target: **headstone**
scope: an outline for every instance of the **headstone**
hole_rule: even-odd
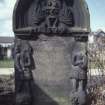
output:
[[[14,10],[13,19],[13,30],[15,34],[15,42],[13,56],[14,54],[15,68],[15,77],[16,105],[86,105],[87,99],[86,101],[87,95],[86,91],[87,79],[87,46],[88,34],[90,31],[90,18],[88,8],[86,2],[83,0],[17,0]]]

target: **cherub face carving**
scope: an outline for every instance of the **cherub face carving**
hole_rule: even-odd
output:
[[[60,1],[58,0],[48,0],[47,6],[50,8],[55,9],[59,9],[60,7]]]
[[[61,3],[60,0],[48,0],[46,6],[46,11],[48,16],[57,16],[59,13],[61,7]]]

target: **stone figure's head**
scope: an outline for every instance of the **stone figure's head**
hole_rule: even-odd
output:
[[[32,49],[29,43],[27,43],[29,42],[24,40],[22,44],[22,50],[23,52],[27,52],[31,54],[32,53]]]
[[[79,52],[73,55],[73,62],[72,62],[74,66],[77,66],[83,69],[83,68],[87,67],[87,58],[86,54],[82,53],[83,52]]]
[[[16,53],[14,54],[20,53],[21,49],[21,40],[16,38],[15,41],[16,42],[14,52]]]

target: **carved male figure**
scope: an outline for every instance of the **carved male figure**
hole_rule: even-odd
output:
[[[78,105],[85,105],[86,99],[86,90],[87,76],[87,58],[86,54],[85,54],[81,52],[76,52],[78,53],[74,53],[72,62],[73,66],[72,76],[71,77],[73,85],[73,88],[74,98],[76,98],[76,102],[78,99]],[[76,103],[75,105],[77,105]]]

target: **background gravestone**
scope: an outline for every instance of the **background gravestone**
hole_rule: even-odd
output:
[[[13,19],[13,28],[15,35],[14,57],[15,63],[15,69],[16,103],[18,105],[86,105],[86,95],[87,73],[87,46],[88,34],[90,31],[90,20],[88,8],[84,0],[27,0],[17,0],[14,10]]]

